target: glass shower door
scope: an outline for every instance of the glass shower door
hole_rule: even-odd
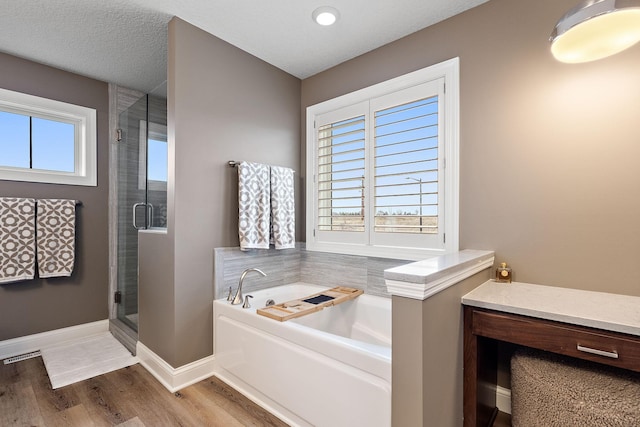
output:
[[[138,331],[138,231],[151,228],[166,228],[166,180],[167,170],[166,121],[166,100],[151,96],[145,95],[119,115],[119,141],[117,145],[117,206],[117,246],[117,291],[115,297],[117,312],[117,318],[134,331]]]

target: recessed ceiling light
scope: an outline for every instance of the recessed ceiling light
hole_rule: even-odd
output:
[[[332,25],[336,22],[339,17],[339,13],[337,9],[329,6],[320,7],[313,11],[312,16],[314,21],[321,25],[326,26]]]

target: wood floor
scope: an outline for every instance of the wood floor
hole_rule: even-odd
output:
[[[508,414],[501,412],[499,412],[493,424],[493,427],[511,427],[511,416]]]
[[[214,377],[202,381],[173,394],[168,391],[140,365],[135,365],[52,391],[42,359],[38,357],[7,365],[0,364],[0,426],[44,426],[48,427],[69,426],[110,426],[133,427],[178,426],[272,426],[279,427],[287,425]]]

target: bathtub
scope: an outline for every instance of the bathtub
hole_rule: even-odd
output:
[[[256,314],[256,308],[264,307],[267,300],[272,299],[277,303],[305,297],[329,288],[302,283],[296,283],[250,293],[252,309],[243,309],[240,304],[233,306],[224,299],[214,301],[214,333],[215,375],[289,424],[295,426],[350,426],[391,426],[391,299],[364,294],[353,300],[292,320],[281,322]]]

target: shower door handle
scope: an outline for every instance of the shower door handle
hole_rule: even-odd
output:
[[[147,203],[147,211],[148,217],[147,228],[153,228],[152,221],[153,223],[153,206],[151,203]]]
[[[131,216],[132,217],[133,227],[137,230],[145,230],[153,226],[153,204],[149,203],[140,202],[133,205],[133,212]],[[147,225],[144,227],[139,227],[136,220],[138,217],[138,208],[142,206],[146,207],[147,217]]]
[[[137,218],[137,211],[140,206],[146,207],[146,203],[141,202],[139,203],[135,203],[132,208],[132,223],[133,227],[137,230],[144,229],[147,227],[139,227],[136,220]]]
[[[150,203],[139,202],[134,204],[132,208],[132,224],[135,229],[138,230],[150,228],[152,227],[153,213],[153,205]],[[139,227],[136,220],[137,218],[137,211],[140,206],[146,207],[147,219],[147,225],[143,227]]]

